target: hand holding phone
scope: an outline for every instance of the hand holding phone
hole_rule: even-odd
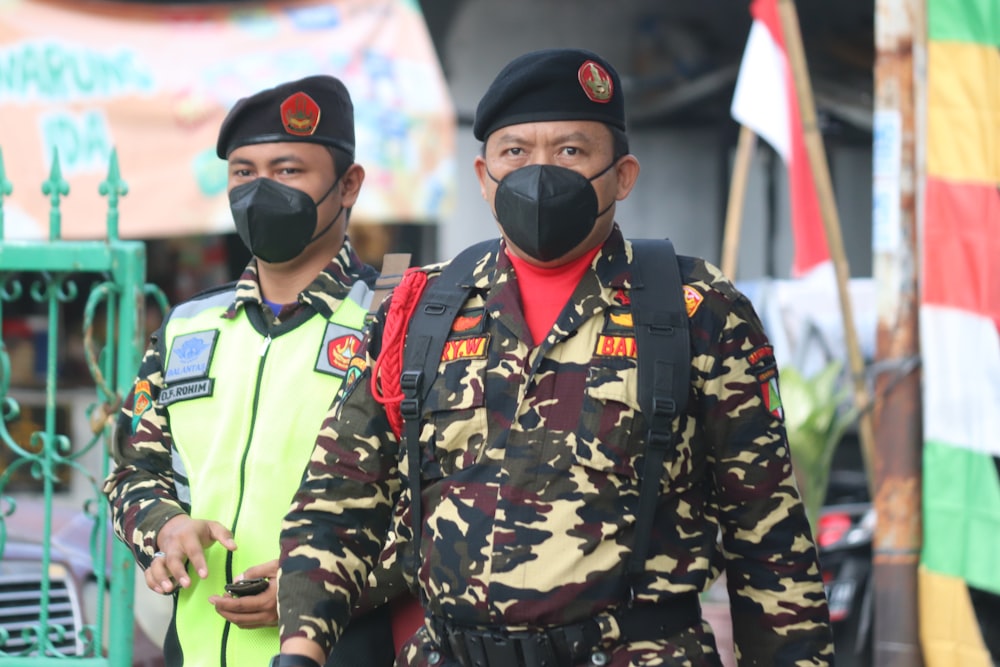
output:
[[[225,585],[225,591],[236,597],[246,596],[259,594],[267,589],[269,585],[269,579],[264,577],[245,579]]]

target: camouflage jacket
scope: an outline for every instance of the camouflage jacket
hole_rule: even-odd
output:
[[[135,389],[128,395],[119,414],[115,432],[114,455],[117,466],[104,481],[103,490],[111,503],[114,532],[131,548],[141,568],[148,567],[155,551],[157,532],[171,518],[190,509],[177,495],[172,459],[173,441],[166,409],[158,404],[158,397],[163,387],[164,361],[156,345],[161,332],[155,332],[146,351],[137,374],[136,383],[148,383],[152,404],[133,423]],[[286,305],[274,320],[275,325],[290,318],[304,308],[311,308],[329,318],[357,280],[372,283],[377,276],[376,270],[362,262],[346,239],[340,252],[299,296],[296,303]],[[223,317],[232,319],[249,303],[263,304],[256,268],[256,260],[251,260],[235,287],[236,296]],[[269,307],[262,305],[263,312],[270,313]]]
[[[630,249],[616,226],[544,341],[535,348],[521,312],[516,276],[505,253],[490,254],[477,263],[473,292],[459,315],[426,402],[421,428],[424,523],[419,571],[413,581],[430,613],[467,625],[524,628],[575,622],[622,603],[628,595],[624,572],[634,533],[640,463],[648,427],[637,401],[637,361],[629,307]],[[665,463],[647,567],[633,590],[638,601],[659,602],[679,593],[705,590],[716,573],[712,564],[723,553],[740,664],[781,665],[826,665],[832,660],[828,613],[814,544],[793,477],[777,387],[777,370],[770,346],[752,306],[716,268],[697,258],[679,257],[690,324],[692,380],[687,411],[674,422],[683,437]],[[327,645],[340,633],[366,572],[379,553],[378,535],[391,519],[395,542],[383,555],[408,553],[408,462],[371,387],[371,365],[389,342],[382,340],[387,300],[362,344],[366,367],[326,419],[306,475],[283,526],[279,597],[282,637],[307,636]],[[665,642],[659,655],[676,655],[678,648]],[[701,655],[697,640],[680,653]],[[441,267],[427,267],[430,281]]]

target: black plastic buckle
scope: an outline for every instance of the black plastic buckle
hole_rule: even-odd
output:
[[[671,419],[676,416],[677,410],[677,403],[673,398],[655,397],[654,395],[652,408],[654,418],[660,418],[664,417]]]
[[[419,392],[422,384],[423,375],[423,371],[416,370],[402,372],[400,380],[400,386],[404,396],[412,398]]]
[[[673,431],[671,427],[671,423],[677,412],[677,402],[673,399],[653,396],[652,413],[649,420],[649,430],[647,440],[647,445],[656,448],[669,448],[673,441]]]
[[[401,374],[400,385],[402,391],[405,398],[401,401],[400,408],[400,413],[403,418],[407,420],[411,420],[418,419],[420,415],[421,401],[419,395],[421,389],[423,377],[423,371],[418,370],[416,371],[405,371]]]
[[[400,404],[400,415],[406,420],[411,420],[419,418],[420,412],[420,400],[415,398],[413,399],[403,399]]]

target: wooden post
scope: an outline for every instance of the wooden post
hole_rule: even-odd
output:
[[[921,60],[926,56],[924,0],[877,0],[875,15],[876,48],[873,171],[873,250],[878,309],[876,359],[886,371],[876,378],[875,430],[878,444],[873,469],[877,494],[873,496],[877,517],[873,548],[874,617],[873,664],[888,667],[919,667],[923,660],[919,641],[918,570],[922,543],[921,478],[922,433],[919,358],[919,295],[918,194],[923,184],[924,164],[918,156],[923,135],[920,86],[926,85]]]
[[[740,238],[747,181],[756,142],[756,135],[749,127],[741,125],[730,185],[724,231],[721,270],[726,277],[735,281],[738,261],[738,251]]]
[[[846,344],[854,390],[854,403],[859,412],[859,434],[870,490],[874,498],[872,467],[875,448],[868,389],[866,385],[864,360],[859,347],[848,286],[849,269],[841,233],[841,228],[821,134],[818,130],[814,103],[794,0],[777,0],[786,49],[795,85],[807,152],[814,179],[828,245],[836,276]]]

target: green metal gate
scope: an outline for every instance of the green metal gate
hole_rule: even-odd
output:
[[[146,260],[144,243],[118,239],[118,204],[128,187],[120,177],[116,153],[110,156],[108,175],[98,190],[108,200],[106,241],[71,241],[61,239],[61,200],[70,193],[55,152],[48,179],[41,186],[50,203],[48,241],[6,241],[4,235],[4,198],[12,193],[0,149],[0,324],[5,324],[5,309],[28,302],[44,325],[35,348],[41,361],[35,364],[37,420],[19,439],[10,429],[22,420],[21,390],[11,378],[15,365],[7,339],[0,339],[0,493],[0,663],[6,666],[60,664],[131,666],[133,658],[133,603],[135,564],[127,547],[109,537],[108,505],[99,488],[109,469],[109,449],[113,418],[131,386],[145,345],[144,317],[147,295],[165,310],[167,300],[155,286],[145,284]],[[66,306],[84,300],[82,341],[91,387],[84,393],[90,427],[82,439],[59,433],[60,335]],[[78,510],[90,520],[89,553],[92,573],[88,585],[98,591],[91,610],[83,608],[80,582],[74,579],[73,567],[61,562],[53,541],[53,515],[58,489],[70,478],[83,485],[85,498]],[[37,528],[38,545],[15,544],[9,530],[26,510],[16,488],[25,483],[33,486],[32,502],[42,509],[31,529]],[[92,284],[88,294],[79,294],[81,278]],[[103,327],[104,341],[96,332]]]

